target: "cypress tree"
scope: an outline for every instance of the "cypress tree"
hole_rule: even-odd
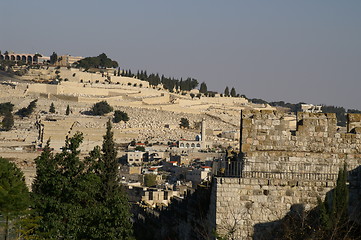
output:
[[[227,97],[229,96],[229,90],[228,86],[227,86],[224,91],[224,96]]]
[[[207,86],[205,82],[202,82],[200,86],[200,92],[202,93],[206,93],[207,91]]]
[[[233,86],[230,93],[231,97],[236,97],[236,91],[234,87]]]
[[[68,104],[66,110],[66,115],[69,115],[70,113],[70,106]]]
[[[55,107],[53,103],[51,103],[49,110],[50,113],[55,113]]]

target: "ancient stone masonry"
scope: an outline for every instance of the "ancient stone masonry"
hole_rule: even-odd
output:
[[[211,223],[218,233],[225,235],[230,233],[237,239],[265,239],[270,230],[277,224],[277,220],[281,219],[296,206],[302,206],[306,211],[316,206],[318,197],[323,197],[334,188],[340,166],[346,163],[349,173],[350,200],[360,195],[360,187],[359,183],[360,171],[358,167],[361,163],[361,136],[360,132],[361,120],[361,114],[348,114],[348,120],[347,131],[342,132],[337,126],[336,115],[331,113],[297,113],[297,120],[296,129],[291,128],[292,124],[286,114],[273,111],[254,111],[250,112],[243,112],[242,148],[245,158],[244,170],[241,178],[233,178],[220,175],[214,178],[211,200],[210,217]]]

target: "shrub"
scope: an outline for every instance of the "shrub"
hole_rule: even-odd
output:
[[[14,124],[13,114],[11,112],[7,112],[4,117],[2,121],[2,126],[5,131],[10,131]]]
[[[189,128],[189,120],[186,118],[181,118],[180,123],[180,127],[185,128]]]
[[[23,117],[27,117],[31,115],[36,107],[36,104],[37,100],[38,99],[34,100],[27,106],[29,107],[19,109],[17,113],[16,114],[23,118]]]
[[[144,177],[144,185],[148,187],[151,187],[156,185],[157,184],[156,179],[156,175],[152,174],[145,174]]]
[[[118,122],[123,121],[125,122],[129,121],[129,117],[128,117],[127,113],[122,111],[117,110],[114,112],[114,116],[113,121],[115,123],[120,123]]]
[[[12,112],[13,111],[13,107],[14,105],[9,102],[4,102],[6,103],[1,103],[0,106],[0,115],[4,115],[8,112]]]
[[[93,115],[97,115],[100,116],[108,113],[113,111],[113,109],[106,101],[102,101],[100,102],[99,102],[93,105],[92,110]]]

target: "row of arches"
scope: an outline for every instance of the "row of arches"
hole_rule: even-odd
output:
[[[1,53],[0,58],[0,60],[18,61],[22,61],[26,63],[34,63],[38,62],[38,56],[34,55],[24,55],[10,54],[2,55]]]
[[[197,144],[193,143],[180,143],[179,146],[181,148],[199,148],[201,147],[200,143],[195,143]]]

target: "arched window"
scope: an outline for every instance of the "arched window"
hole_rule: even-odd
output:
[[[188,144],[187,142],[186,147],[189,148],[189,143]]]
[[[181,143],[180,146],[181,147],[183,148],[184,147],[184,143]]]
[[[194,148],[195,146],[194,142],[193,144],[192,142],[191,147]]]
[[[199,143],[197,143],[197,147],[200,148],[201,147]]]

